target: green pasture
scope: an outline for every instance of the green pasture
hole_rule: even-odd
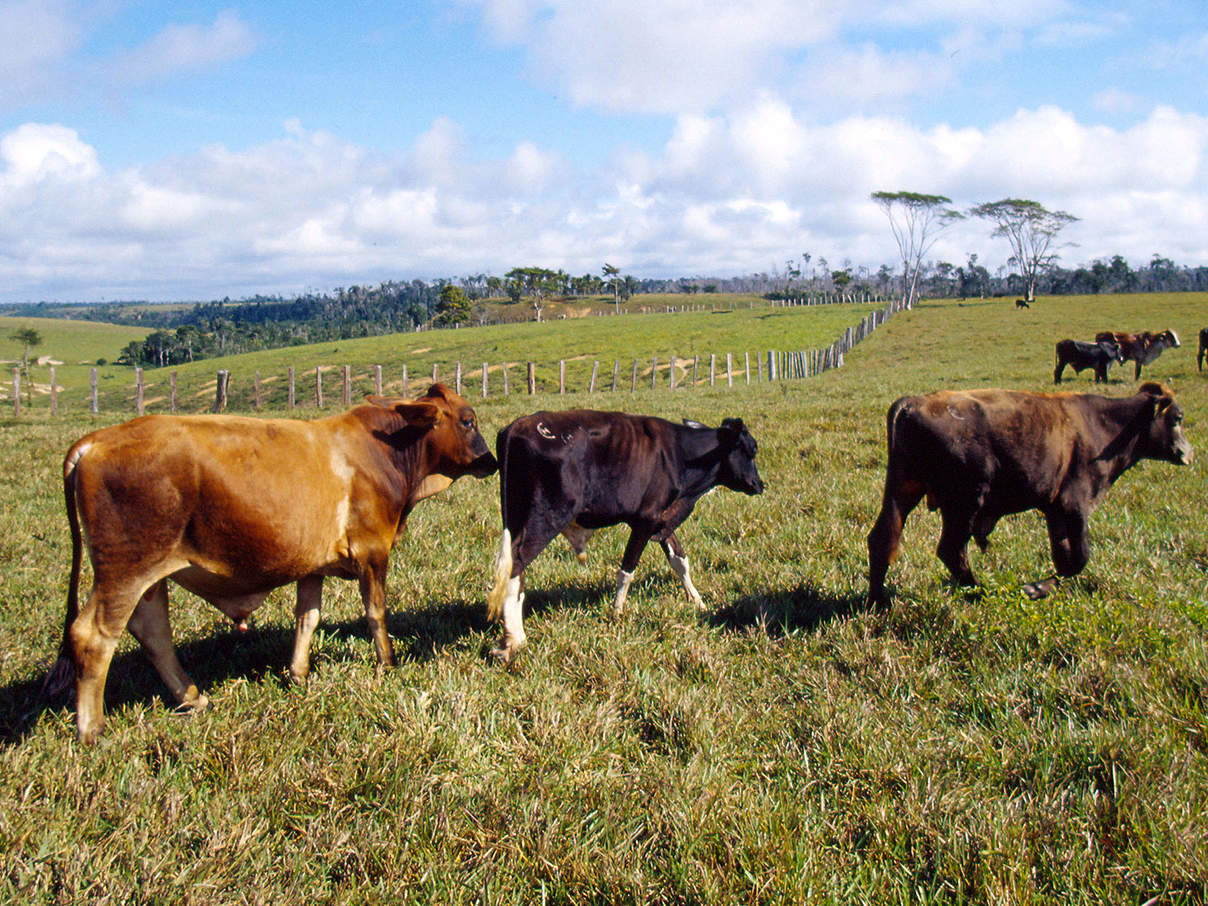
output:
[[[219,612],[174,589],[173,623],[180,656],[213,702],[203,715],[175,714],[158,677],[128,637],[109,674],[107,731],[95,747],[79,746],[67,701],[43,703],[37,690],[60,639],[70,544],[62,511],[61,456],[75,437],[130,413],[32,410],[4,421],[0,498],[0,898],[10,902],[383,903],[1199,903],[1208,898],[1208,471],[1208,374],[1195,370],[1195,333],[1208,322],[1208,295],[1041,299],[1022,312],[1009,300],[930,301],[895,317],[848,354],[843,368],[804,380],[650,391],[585,394],[582,371],[567,395],[516,393],[472,399],[488,440],[511,419],[536,409],[597,405],[715,423],[741,415],[757,438],[766,494],[751,499],[721,489],[703,499],[680,533],[709,613],[695,613],[657,548],[642,558],[623,620],[607,617],[625,530],[601,531],[581,566],[560,538],[529,568],[525,618],[530,646],[506,669],[487,657],[498,630],[486,622],[484,600],[499,533],[498,479],[464,479],[416,509],[393,557],[387,601],[399,668],[378,675],[355,584],[330,579],[308,686],[283,682],[293,631],[292,589],[276,591],[241,634]],[[884,413],[896,396],[946,387],[1052,388],[1053,342],[1065,336],[1172,327],[1184,341],[1145,370],[1175,388],[1198,459],[1190,468],[1144,462],[1122,477],[1090,524],[1094,549],[1088,570],[1044,602],[1027,601],[1018,585],[1051,572],[1043,523],[1034,512],[1002,521],[986,553],[970,552],[980,590],[952,589],[935,554],[939,518],[921,508],[908,521],[887,612],[866,612],[866,536],[879,508],[885,458]],[[635,316],[393,336],[195,364],[201,373],[339,364],[430,367],[590,356],[610,360],[823,346],[870,309],[854,306]],[[1131,364],[1100,390],[1115,397],[1134,393]],[[1087,371],[1064,389],[1094,391]]]

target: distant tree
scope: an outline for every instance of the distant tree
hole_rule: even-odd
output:
[[[871,194],[872,200],[878,204],[886,214],[899,249],[903,270],[903,303],[908,307],[912,305],[917,295],[923,259],[944,229],[964,217],[961,213],[950,207],[951,199],[945,196],[902,191],[893,192],[879,191]]]
[[[1050,211],[1036,201],[1009,198],[975,206],[968,211],[970,215],[989,221],[995,225],[992,236],[1006,238],[1013,252],[1008,262],[1018,269],[1023,282],[1026,299],[1030,302],[1034,300],[1037,276],[1053,267],[1058,257],[1053,244],[1062,229],[1080,218],[1062,211]]]
[[[20,368],[25,381],[27,392],[27,398],[32,401],[32,387],[29,377],[29,354],[31,349],[41,345],[43,339],[41,335],[36,329],[25,327],[16,330],[9,338],[23,344],[22,362]]]
[[[470,320],[472,313],[472,307],[471,302],[462,288],[451,283],[446,283],[441,288],[437,304],[435,308],[436,314],[435,323],[444,326],[464,323]]]
[[[602,271],[604,278],[604,286],[611,286],[614,292],[614,305],[617,311],[620,312],[620,269],[617,267],[606,262],[603,266]]]

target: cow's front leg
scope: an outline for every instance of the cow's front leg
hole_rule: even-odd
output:
[[[624,552],[621,566],[617,574],[616,594],[612,610],[613,616],[618,618],[623,615],[628,588],[632,581],[634,572],[651,534],[633,527]]]
[[[392,667],[396,664],[386,624],[385,581],[387,566],[387,558],[381,557],[368,564],[360,578],[360,587],[365,609],[368,628],[374,642],[379,668]]]
[[[706,610],[703,599],[693,584],[690,575],[689,562],[683,547],[673,532],[667,539],[661,542],[662,548],[672,569],[680,579],[682,583],[689,602],[695,604],[700,611]]]
[[[520,649],[525,646],[527,641],[523,623],[523,611],[524,593],[523,570],[507,579],[502,606],[503,633],[498,646],[491,652],[494,657],[506,664]]]
[[[1038,600],[1053,592],[1059,583],[1059,577],[1070,577],[1080,574],[1089,560],[1089,536],[1085,518],[1079,513],[1052,512],[1045,515],[1050,538],[1052,556],[1057,573],[1042,580],[1025,584],[1022,591],[1033,600]]]
[[[166,578],[157,582],[142,595],[126,626],[139,642],[174,697],[182,707],[194,710],[202,710],[208,706],[208,700],[180,664],[173,646],[169,616],[167,582]]]
[[[310,650],[313,634],[320,621],[323,575],[310,575],[297,582],[295,611],[296,627],[293,652],[289,668],[289,674],[292,681],[302,683],[306,681],[310,668]]]

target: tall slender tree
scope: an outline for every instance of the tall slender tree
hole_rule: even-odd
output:
[[[1027,302],[1033,302],[1038,275],[1052,267],[1059,257],[1053,244],[1062,229],[1080,218],[1063,211],[1050,211],[1036,201],[1010,198],[975,206],[969,210],[969,215],[987,220],[995,225],[992,237],[1006,237],[1013,253],[1008,263],[1016,266],[1023,281]]]
[[[945,196],[903,191],[878,191],[871,194],[871,199],[879,205],[886,214],[899,249],[903,270],[903,289],[902,302],[905,307],[912,306],[917,296],[924,256],[934,244],[943,230],[965,216],[949,206],[952,200]]]
[[[605,285],[611,284],[614,291],[614,305],[619,314],[620,308],[620,269],[617,267],[606,262],[603,266],[602,271],[605,281]]]

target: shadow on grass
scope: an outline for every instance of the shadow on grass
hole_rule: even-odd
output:
[[[179,659],[203,693],[236,676],[255,682],[269,680],[283,683],[292,653],[294,630],[285,627],[253,627],[247,631],[221,630],[203,638],[176,644]],[[441,649],[489,626],[482,601],[453,603],[388,616],[388,627],[399,663],[420,663],[432,659]],[[74,691],[47,699],[42,692],[44,673],[0,687],[0,747],[19,744],[45,712],[73,704]],[[110,665],[105,697],[106,713],[128,705],[160,701],[169,709],[177,705],[140,647],[116,654]],[[353,646],[338,646],[324,653],[323,660],[336,661],[373,656],[364,616],[342,621],[322,620],[318,631],[327,636],[354,642]],[[357,644],[367,646],[365,652],[356,651]]]
[[[798,586],[797,588],[745,596],[716,611],[707,618],[710,625],[731,631],[743,631],[759,627],[771,637],[780,637],[800,631],[811,631],[835,619],[861,612],[865,607],[864,596],[860,594],[836,595],[812,586]]]

